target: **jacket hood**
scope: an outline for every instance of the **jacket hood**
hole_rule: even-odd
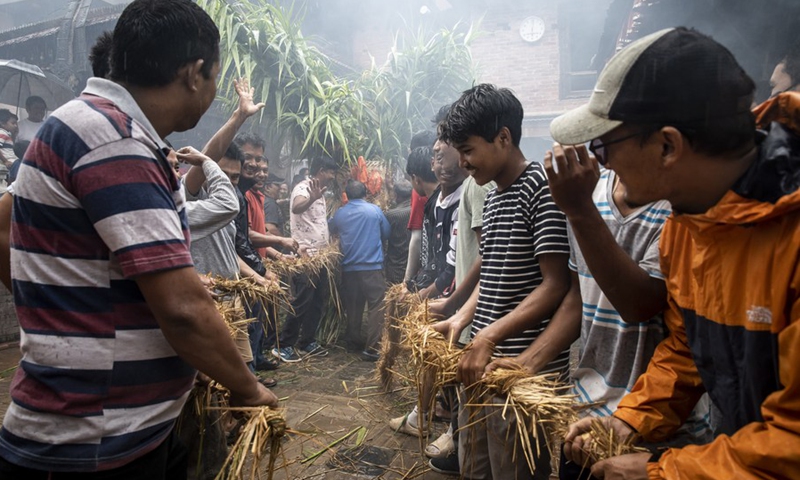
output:
[[[758,133],[758,156],[755,162],[718,204],[702,214],[685,216],[699,223],[728,224],[742,225],[766,221],[800,209],[800,93],[781,94],[756,108],[757,126],[761,129]]]

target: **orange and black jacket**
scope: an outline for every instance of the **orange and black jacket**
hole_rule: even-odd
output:
[[[800,94],[783,94],[756,109],[759,127],[768,133],[760,139],[758,159],[721,201],[705,213],[695,215],[675,214],[666,222],[661,239],[661,261],[669,293],[669,308],[664,317],[671,334],[657,349],[645,374],[620,404],[615,415],[639,431],[647,441],[658,442],[670,437],[687,417],[702,394],[707,391],[722,414],[721,433],[711,444],[666,450],[657,462],[647,464],[650,479],[800,479]]]

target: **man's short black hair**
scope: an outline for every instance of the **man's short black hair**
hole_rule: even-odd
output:
[[[227,158],[233,160],[238,160],[242,165],[244,162],[244,157],[243,153],[239,147],[235,143],[231,143],[226,150],[222,158]]]
[[[142,87],[160,87],[171,83],[186,64],[200,60],[204,61],[201,71],[206,79],[210,79],[213,65],[219,61],[219,32],[213,21],[205,11],[190,0],[136,0],[125,8],[114,29],[111,54],[111,79]]]
[[[490,84],[480,84],[464,92],[461,96],[451,107],[444,121],[439,124],[439,139],[453,145],[463,144],[470,136],[479,136],[491,144],[504,126],[510,131],[513,146],[519,146],[522,130],[522,122],[524,114],[522,105],[510,89],[503,88],[499,89]]]
[[[9,110],[7,109],[0,109],[0,124],[4,124],[6,123],[13,118],[18,120],[18,117]]]
[[[437,112],[435,116],[433,117],[432,122],[434,124],[434,128],[438,129],[438,125],[445,120],[448,113],[452,106],[452,104],[448,104],[442,106]]]
[[[26,110],[30,109],[35,103],[40,103],[46,107],[46,103],[44,99],[40,96],[32,95],[27,98],[25,104]]]
[[[312,160],[309,172],[311,176],[316,176],[320,171],[325,170],[329,170],[338,171],[339,168],[336,162],[330,157],[319,157]]]
[[[367,190],[365,185],[361,182],[353,179],[349,179],[346,185],[345,190],[348,200],[362,199],[366,197]]]
[[[110,71],[110,57],[113,41],[113,36],[111,31],[105,31],[100,36],[92,47],[90,52],[89,59],[91,64],[94,77],[103,78],[108,78]]]
[[[245,145],[249,144],[257,148],[264,150],[266,149],[266,145],[264,140],[256,134],[250,133],[240,133],[235,137],[234,142],[240,148]]]
[[[413,135],[410,144],[410,150],[414,150],[420,147],[428,147],[432,148],[437,140],[437,136],[436,131],[432,130],[423,130],[418,132]]]
[[[405,201],[411,197],[413,188],[407,180],[403,179],[395,182],[394,187],[394,191],[396,199],[398,203]]]
[[[433,156],[433,151],[431,147],[426,146],[416,148],[409,154],[406,166],[406,173],[410,176],[416,175],[418,177],[423,181],[429,183],[435,183],[438,181],[431,167],[431,160]]]

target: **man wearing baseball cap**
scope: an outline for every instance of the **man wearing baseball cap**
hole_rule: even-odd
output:
[[[669,307],[663,317],[670,334],[657,348],[647,370],[611,416],[601,420],[620,435],[639,434],[648,444],[664,441],[681,426],[705,391],[722,414],[716,440],[708,444],[619,456],[593,464],[591,474],[598,478],[639,479],[800,478],[800,347],[800,120],[800,93],[783,93],[757,109],[757,118],[749,110],[755,86],[727,49],[697,31],[677,28],[657,32],[634,42],[614,56],[602,71],[589,103],[552,121],[551,135],[561,145],[588,144],[598,163],[615,171],[626,190],[625,201],[633,207],[666,198],[675,212],[666,222],[661,236],[661,267],[666,280]],[[567,459],[584,464],[592,419],[585,419],[570,426],[564,449]],[[568,147],[555,164],[558,169],[593,164],[583,147]],[[545,163],[553,169],[552,155]]]

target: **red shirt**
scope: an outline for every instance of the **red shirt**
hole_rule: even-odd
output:
[[[266,235],[266,227],[264,213],[264,194],[250,189],[245,195],[248,206],[248,218],[249,228],[254,231],[261,234]],[[256,250],[262,258],[266,256],[267,248],[257,248]]]
[[[427,196],[421,196],[414,190],[412,190],[411,203],[411,210],[407,229],[412,230],[422,230],[424,214],[424,208],[427,201]]]

